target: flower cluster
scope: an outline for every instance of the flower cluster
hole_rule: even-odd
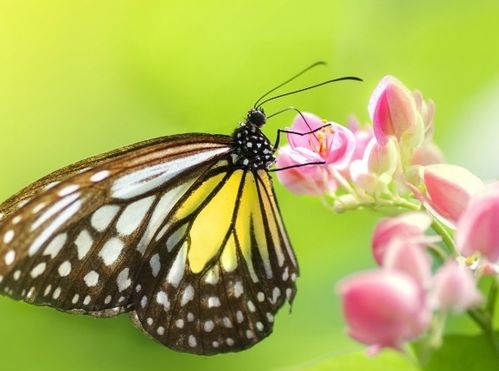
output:
[[[372,124],[363,128],[355,118],[351,118],[347,127],[323,120],[309,112],[298,115],[293,122],[292,131],[303,135],[288,133],[288,145],[280,150],[276,167],[298,166],[278,173],[280,181],[293,193],[319,195],[337,212],[361,208],[397,211],[399,215],[382,219],[373,233],[371,250],[378,267],[370,271],[358,273],[344,279],[338,286],[349,334],[355,339],[370,346],[371,354],[385,347],[401,349],[406,342],[427,334],[430,346],[439,345],[448,313],[469,311],[482,329],[491,328],[492,323],[482,319],[492,318],[494,313],[486,313],[494,305],[487,305],[477,283],[485,275],[491,275],[495,278],[488,301],[494,300],[499,270],[499,183],[487,184],[469,171],[459,166],[444,163],[442,152],[433,141],[434,103],[430,100],[425,100],[420,92],[413,92],[392,76],[386,76],[375,88],[367,107]]]

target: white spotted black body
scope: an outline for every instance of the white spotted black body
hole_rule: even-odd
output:
[[[260,109],[253,109],[248,112],[246,120],[235,130],[232,136],[233,141],[232,148],[232,156],[233,164],[237,167],[254,171],[270,168],[274,163],[276,159],[274,155],[275,150],[269,139],[265,136],[261,130],[266,121],[265,113]]]

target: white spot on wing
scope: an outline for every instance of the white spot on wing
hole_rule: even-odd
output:
[[[46,263],[44,262],[43,262],[37,265],[32,269],[30,274],[32,278],[35,278],[39,276],[45,271],[46,267]]]
[[[87,286],[89,287],[93,287],[97,285],[99,278],[99,274],[95,271],[90,271],[84,276],[84,280]]]
[[[10,250],[5,254],[4,259],[6,265],[11,265],[14,261],[16,256],[16,252],[14,250]]]
[[[148,225],[137,247],[137,249],[142,255],[167,216],[171,209],[178,201],[195,180],[195,178],[169,191],[160,199],[153,212]]]
[[[157,277],[161,267],[159,256],[159,254],[154,254],[149,261],[152,272],[153,277]]]
[[[31,226],[31,230],[33,231],[42,225],[46,221],[77,199],[79,196],[79,194],[75,194],[61,199],[55,203],[41,215],[37,219]]]
[[[161,305],[163,305],[165,311],[169,309],[170,307],[170,303],[167,294],[163,291],[159,291],[156,296],[156,302]]]
[[[244,291],[243,287],[240,281],[237,281],[234,285],[234,296],[237,298],[239,298],[242,294]]]
[[[67,239],[67,235],[66,233],[62,233],[58,235],[48,244],[43,253],[43,255],[49,255],[52,259],[56,257],[57,256],[64,245]]]
[[[104,170],[100,171],[91,176],[90,179],[93,182],[99,182],[107,178],[110,174],[111,173],[107,170]]]
[[[209,320],[204,323],[204,331],[209,332],[211,332],[214,328],[214,322],[210,320]]]
[[[219,298],[215,296],[212,296],[208,298],[208,307],[210,308],[215,307],[219,307],[221,304]]]
[[[80,188],[80,186],[76,184],[72,184],[65,187],[58,192],[58,195],[62,197],[66,196],[74,192]]]
[[[52,298],[56,300],[57,299],[58,299],[61,293],[61,289],[62,288],[58,287],[54,290],[52,297]]]
[[[127,289],[131,284],[131,280],[129,277],[129,267],[125,268],[118,274],[117,279],[117,284],[119,292],[121,292]]]
[[[190,285],[186,287],[182,295],[181,300],[181,306],[183,306],[185,305],[194,298],[194,288]]]
[[[219,154],[227,152],[230,148],[225,147],[199,152],[189,156],[184,156],[180,158],[155,165],[146,167],[142,169],[126,175],[116,180],[112,186],[111,193],[113,198],[124,199],[128,199],[139,196],[160,186],[172,179],[179,174],[194,166]]]
[[[48,210],[33,224],[32,229],[33,230],[37,228],[33,228],[33,226],[42,218],[57,206],[58,208],[57,212],[71,202],[75,200],[76,201],[59,214],[52,222],[52,223],[43,230],[34,241],[30,247],[28,251],[28,256],[33,256],[40,248],[61,225],[69,220],[81,207],[81,200],[77,200],[80,194],[76,193],[70,196],[69,196],[62,200],[63,201],[70,200],[70,202],[65,203],[63,207],[59,207],[59,204],[61,201],[55,204]]]
[[[118,238],[112,238],[106,242],[99,253],[99,255],[102,259],[105,265],[110,266],[115,263],[121,252],[125,244]]]
[[[15,232],[12,230],[10,230],[5,233],[3,240],[4,243],[7,244],[11,242],[15,235]]]
[[[69,275],[71,271],[71,263],[67,260],[62,263],[61,264],[58,269],[58,272],[61,277],[64,277]]]
[[[166,280],[168,283],[175,287],[177,287],[184,274],[186,260],[187,244],[185,243],[180,249],[168,273]]]
[[[208,271],[208,272],[206,275],[205,281],[206,283],[214,285],[218,283],[219,277],[219,275],[218,266],[215,266],[215,267]]]
[[[91,218],[91,224],[97,231],[102,232],[106,229],[113,220],[113,219],[120,209],[119,206],[113,205],[105,205],[96,210],[93,214]]]
[[[78,259],[81,260],[86,256],[90,249],[93,243],[93,239],[88,231],[84,229],[79,234],[75,241],[76,246],[78,255]]]
[[[186,230],[188,226],[188,223],[184,223],[183,225],[178,228],[169,236],[167,240],[166,245],[168,252],[171,252],[172,250],[180,240],[184,238]],[[160,235],[156,236],[159,237]]]
[[[150,196],[150,197],[139,200],[127,206],[119,218],[116,227],[117,231],[122,235],[129,235],[135,231],[143,221],[147,212],[152,204],[155,198],[154,196]]]

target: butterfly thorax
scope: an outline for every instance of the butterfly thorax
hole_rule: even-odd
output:
[[[257,125],[247,121],[240,124],[240,126],[233,132],[232,156],[233,164],[238,167],[254,170],[263,169],[267,169],[272,166],[276,159],[274,155],[274,150],[273,146]]]

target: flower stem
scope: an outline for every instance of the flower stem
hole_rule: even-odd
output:
[[[442,223],[435,219],[433,219],[432,225],[432,229],[440,236],[447,247],[451,250],[452,254],[456,256],[459,255],[458,251],[452,238],[448,231],[443,225]]]
[[[491,318],[492,323],[493,319],[495,311],[496,299],[498,291],[498,284],[497,277],[494,277],[490,288],[489,291],[487,300],[486,309],[489,314]]]
[[[494,331],[492,321],[492,317],[487,313],[482,310],[478,309],[467,310],[467,312],[469,315],[482,330],[487,338],[495,354],[499,357],[499,342]]]

